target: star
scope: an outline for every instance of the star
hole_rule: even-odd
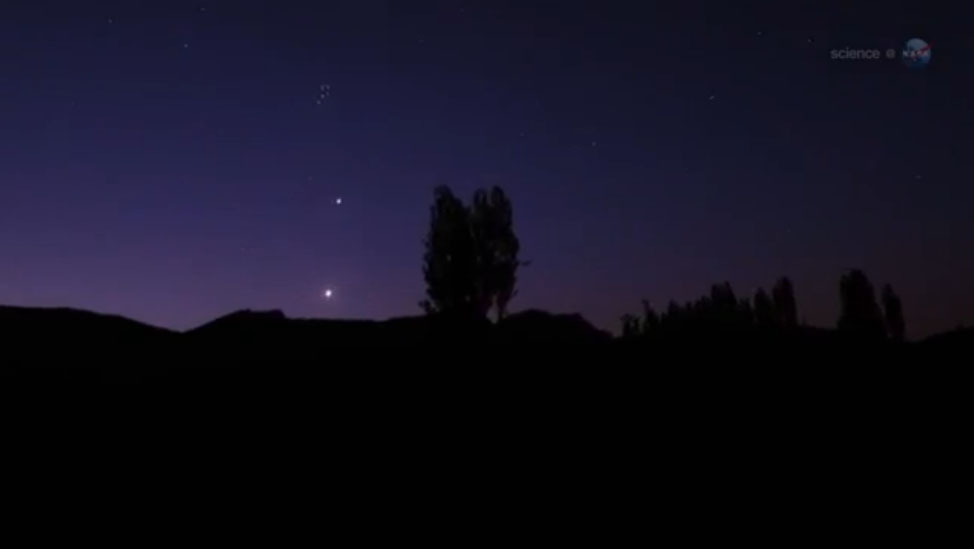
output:
[[[341,205],[343,201],[341,197],[337,197],[335,200],[335,204],[337,205]]]
[[[113,24],[114,20],[112,17],[108,17],[107,20],[108,24]]]
[[[713,94],[708,97],[708,100],[713,101],[715,98],[715,94],[714,96]]]
[[[334,293],[332,289],[331,288],[327,288],[323,290],[321,295],[324,299],[329,300],[333,297]]]
[[[597,147],[597,143],[596,141],[592,141],[591,144],[592,148]]]
[[[319,102],[323,101],[330,96],[331,92],[331,85],[323,83],[319,85],[319,93],[318,98]]]
[[[189,44],[187,43],[183,43],[183,47],[184,49],[188,49],[189,48]]]

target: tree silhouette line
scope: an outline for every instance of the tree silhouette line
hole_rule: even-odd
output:
[[[484,319],[494,310],[498,321],[505,317],[510,300],[516,297],[517,270],[528,263],[519,259],[520,243],[513,226],[513,205],[503,189],[496,186],[475,191],[470,205],[465,204],[446,185],[435,188],[423,260],[427,298],[419,304],[428,315],[442,315],[468,319]],[[622,318],[622,336],[628,339],[649,339],[713,333],[728,335],[751,333],[788,334],[806,326],[800,321],[793,283],[788,277],[781,277],[772,286],[770,294],[762,287],[751,297],[738,298],[729,282],[712,285],[709,294],[682,305],[672,301],[664,311],[658,312],[644,299],[642,315],[625,314]],[[889,284],[883,286],[879,302],[872,284],[862,270],[853,269],[841,276],[839,283],[841,310],[837,325],[838,332],[859,340],[905,341],[905,324],[901,300]]]
[[[770,295],[760,287],[751,298],[738,298],[728,282],[713,285],[709,294],[682,305],[671,301],[664,312],[656,312],[648,301],[644,300],[642,315],[625,314],[622,318],[622,336],[631,339],[663,339],[672,337],[713,334],[729,335],[758,334],[776,335],[794,333],[806,325],[799,321],[793,284],[788,277],[782,277],[774,285]],[[901,300],[889,284],[884,285],[881,293],[882,307],[878,304],[873,285],[861,270],[853,269],[841,277],[839,285],[841,310],[837,325],[838,332],[854,339],[865,341],[891,340],[897,342],[905,341],[905,324]]]

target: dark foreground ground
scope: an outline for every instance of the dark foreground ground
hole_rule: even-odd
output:
[[[843,540],[941,541],[944,529],[921,526],[931,515],[940,524],[962,519],[950,493],[963,493],[966,468],[972,338],[962,331],[912,345],[857,345],[817,331],[781,337],[697,336],[668,341],[628,342],[613,340],[578,319],[533,313],[517,316],[501,326],[465,326],[411,318],[382,323],[300,321],[273,314],[236,313],[189,333],[172,333],[122,319],[80,312],[0,308],[0,396],[6,476],[28,484],[16,507],[41,510],[50,522],[52,505],[64,505],[72,517],[87,508],[101,517],[83,527],[105,534],[124,522],[141,537],[217,529],[220,536],[282,543],[321,539],[387,545],[413,541],[440,546],[566,542],[585,546],[624,545],[633,541],[779,544],[796,539],[827,543]],[[151,516],[164,524],[140,527]]]
[[[936,365],[969,366],[974,358],[974,330],[960,330],[909,344],[865,343],[845,338],[833,331],[809,328],[779,333],[765,333],[713,331],[671,335],[650,340],[622,340],[596,329],[578,315],[553,315],[537,311],[515,314],[499,324],[413,317],[378,322],[289,319],[279,312],[236,312],[185,333],[170,332],[123,318],[73,310],[0,307],[0,382],[10,386],[56,382],[72,384],[142,384],[188,388],[211,386],[249,386],[299,389],[346,380],[375,378],[374,383],[400,383],[428,387],[451,379],[483,388],[495,383],[510,387],[512,382],[571,383],[572,376],[585,371],[578,383],[612,383],[645,378],[692,375],[695,371],[746,383],[749,371],[768,368],[763,383],[779,375],[822,375],[831,371],[846,376],[865,376],[891,367]]]

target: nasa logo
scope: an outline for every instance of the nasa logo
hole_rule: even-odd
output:
[[[902,52],[902,58],[906,66],[910,68],[922,68],[928,65],[932,57],[932,52],[931,45],[919,38],[914,38],[907,41]]]

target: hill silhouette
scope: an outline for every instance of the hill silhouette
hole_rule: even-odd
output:
[[[100,380],[146,380],[169,375],[201,375],[211,370],[249,364],[288,363],[344,367],[361,358],[361,352],[401,349],[421,352],[475,346],[483,349],[516,345],[603,345],[611,342],[613,336],[592,326],[579,315],[558,315],[535,310],[511,314],[496,324],[484,319],[458,319],[442,315],[392,318],[384,321],[289,318],[280,311],[239,310],[182,333],[163,329],[118,316],[64,308],[0,307],[0,368],[7,377],[26,379],[37,377]]]
[[[36,308],[0,306],[0,341],[7,354],[37,357],[75,355],[79,357],[127,352],[137,348],[142,353],[150,353],[154,350],[167,348],[175,342],[179,334],[173,331],[153,326],[120,316],[102,314],[70,308]]]
[[[650,356],[668,365],[677,360],[703,359],[726,364],[737,360],[772,360],[780,352],[780,361],[807,360],[814,356],[829,360],[860,356],[911,359],[954,353],[969,358],[974,350],[974,329],[960,329],[911,343],[857,339],[838,330],[801,326],[779,331],[722,330],[705,327],[658,336],[634,338],[628,335],[616,337],[592,326],[580,315],[564,315],[535,310],[513,313],[498,322],[452,318],[438,315],[395,318],[383,321],[303,319],[288,317],[280,311],[237,311],[185,332],[170,331],[118,316],[65,308],[0,307],[0,331],[3,351],[0,357],[0,369],[8,380],[149,381],[169,376],[187,381],[244,376],[253,381],[282,373],[274,364],[301,364],[303,368],[344,368],[369,362],[366,358],[381,357],[383,367],[391,363],[404,367],[449,364],[458,367],[501,361],[507,368],[524,362],[527,369],[572,357],[612,363],[647,363]],[[514,358],[503,349],[524,347],[522,358]],[[863,354],[845,354],[850,348]]]

